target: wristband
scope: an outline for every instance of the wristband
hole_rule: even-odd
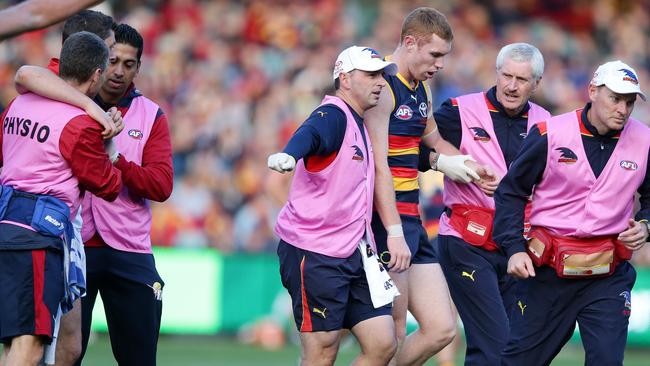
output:
[[[436,171],[437,171],[438,159],[439,161],[440,154],[438,153],[436,153],[431,163],[431,168]]]
[[[109,158],[112,164],[114,164],[118,159],[120,154],[119,151],[115,151],[112,155],[109,156]]]
[[[404,237],[402,225],[400,224],[397,224],[393,225],[389,225],[386,229],[388,238],[403,237]]]

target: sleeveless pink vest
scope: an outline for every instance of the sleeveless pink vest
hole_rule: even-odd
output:
[[[4,164],[0,173],[0,183],[29,193],[50,195],[60,199],[69,206],[71,217],[75,216],[81,201],[80,191],[77,179],[59,150],[60,137],[64,128],[70,120],[86,113],[82,110],[67,104],[51,100],[32,93],[17,96],[6,114],[3,124],[3,132],[2,151],[4,159]]]
[[[460,148],[461,153],[470,155],[480,164],[489,165],[499,177],[503,177],[507,172],[506,163],[495,133],[492,118],[488,109],[485,93],[481,92],[457,97],[460,117],[462,136]],[[445,177],[444,182],[443,200],[446,207],[451,207],[455,204],[462,204],[494,209],[494,199],[486,195],[474,184],[457,183]],[[550,118],[550,113],[536,104],[529,102],[528,120],[527,131],[536,123]],[[448,216],[444,212],[440,219],[439,234],[461,237],[459,233],[451,227]],[[477,137],[471,129],[476,127],[486,130],[490,138]]]
[[[303,158],[298,161],[287,202],[279,214],[275,230],[278,236],[288,243],[299,248],[338,258],[347,258],[356,250],[359,240],[367,233],[370,237],[373,250],[376,250],[370,227],[372,212],[374,185],[374,163],[371,145],[365,127],[360,131],[348,106],[338,97],[326,96],[320,104],[334,104],[346,113],[347,125],[342,145],[335,159],[330,165],[320,172],[310,172],[306,170]],[[362,135],[363,132],[368,148],[364,146]]]
[[[151,225],[151,210],[148,200],[130,195],[125,184],[115,202],[108,202],[89,193],[85,195],[82,206],[82,238],[84,242],[90,239],[97,231],[105,242],[112,248],[123,251],[141,253],[151,253],[150,229]],[[156,118],[159,106],[144,96],[140,96],[133,99],[131,105],[123,118],[125,127],[121,133],[113,138],[118,151],[127,160],[141,165],[143,152]]]
[[[625,230],[633,213],[635,193],[642,183],[646,173],[650,143],[650,130],[640,122],[630,118],[623,130],[613,152],[600,176],[596,180],[583,147],[580,130],[581,109],[552,118],[547,124],[548,147],[547,162],[541,182],[536,186],[533,196],[533,207],[530,220],[532,225],[546,228],[556,235],[584,238],[596,236],[617,234]]]

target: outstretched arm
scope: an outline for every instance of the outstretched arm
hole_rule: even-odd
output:
[[[80,91],[74,88],[48,69],[37,66],[25,65],[18,70],[15,77],[15,86],[17,91],[21,94],[30,92],[55,100],[79,107],[100,124],[104,129],[101,135],[105,138],[109,138],[115,135],[119,132],[112,120],[93,100]]]
[[[0,11],[0,38],[2,40],[30,31],[47,27],[53,24],[57,23],[87,7],[95,5],[104,0],[28,0]]]

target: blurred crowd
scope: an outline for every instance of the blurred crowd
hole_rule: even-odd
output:
[[[343,48],[353,44],[371,46],[386,56],[398,44],[402,18],[416,6],[432,6],[446,14],[454,30],[453,47],[443,69],[431,82],[435,107],[449,97],[489,88],[495,82],[495,54],[507,43],[522,41],[536,45],[545,56],[546,68],[540,88],[533,99],[553,112],[562,112],[581,107],[587,99],[587,85],[596,66],[608,60],[620,59],[636,68],[643,88],[650,91],[650,2],[629,0],[455,0],[447,1],[349,0],[268,0],[264,1],[200,0],[118,0],[105,2],[100,9],[138,29],[145,37],[145,53],[136,85],[147,96],[160,104],[169,118],[174,152],[175,183],[173,196],[164,204],[154,204],[153,243],[161,246],[214,247],[224,252],[243,251],[250,252],[273,251],[276,244],[273,228],[275,218],[286,197],[291,176],[273,173],[266,168],[266,156],[282,148],[291,135],[325,94],[333,90],[331,71],[336,56]],[[53,27],[0,44],[0,97],[5,105],[15,95],[12,80],[16,68],[25,63],[43,65],[60,50],[60,28]],[[435,237],[441,205],[439,176],[428,174],[423,178],[423,214],[429,234]],[[638,102],[633,116],[649,122],[650,104]]]

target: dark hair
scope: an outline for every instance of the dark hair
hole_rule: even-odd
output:
[[[68,18],[64,23],[62,35],[62,41],[64,42],[73,34],[78,32],[85,31],[92,33],[104,40],[110,36],[110,32],[114,29],[115,23],[112,17],[97,11],[89,10],[83,10],[78,13]]]
[[[126,24],[119,24],[115,29],[115,33],[116,43],[126,44],[132,46],[137,49],[137,59],[139,63],[143,51],[144,43],[143,38],[137,30]]]
[[[96,35],[85,31],[75,33],[68,37],[64,43],[61,51],[60,58],[59,73],[62,78],[68,80],[72,79],[80,83],[88,81],[97,69],[106,70],[108,65],[109,50],[104,41]]]
[[[339,90],[340,86],[340,79],[337,77],[334,81],[334,86],[335,90]]]

